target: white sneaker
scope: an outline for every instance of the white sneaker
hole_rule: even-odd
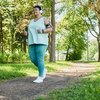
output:
[[[36,79],[37,80],[32,81],[35,83],[42,83],[43,81],[43,77],[38,76]]]
[[[44,80],[46,78],[47,70],[48,69],[44,69],[43,78]]]

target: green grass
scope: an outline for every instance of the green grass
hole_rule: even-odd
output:
[[[0,81],[2,81],[14,78],[19,77],[28,76],[32,76],[37,74],[37,68],[31,63],[25,63],[23,64],[0,64]],[[71,62],[60,61],[62,62],[51,63],[47,63],[46,61],[46,66],[49,72],[53,72],[58,70],[62,68],[64,68],[71,65]]]
[[[79,79],[81,80],[75,83],[70,84],[70,85],[65,87],[61,89],[59,89],[49,92],[50,93],[46,96],[42,96],[35,100],[100,100],[100,70],[99,68],[96,72],[92,73],[89,75],[81,79]],[[100,67],[100,63],[96,62],[98,63],[94,62],[96,63],[91,63],[93,64]]]
[[[100,62],[91,62],[91,64],[96,65],[94,66],[100,67]]]

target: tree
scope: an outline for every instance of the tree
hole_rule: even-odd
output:
[[[1,22],[1,18],[0,21],[0,29],[2,28],[2,30],[0,30],[0,45],[1,46],[3,47],[1,48],[0,49],[5,50],[3,51],[9,53],[10,57],[12,56],[12,60],[13,60],[13,56],[15,56],[14,54],[16,51],[21,52],[19,51],[24,52],[26,52],[27,49],[25,48],[27,47],[26,42],[26,37],[21,36],[21,33],[25,30],[29,20],[33,17],[33,13],[32,15],[33,9],[33,5],[39,4],[39,5],[43,6],[43,8],[48,12],[44,14],[47,15],[45,16],[51,17],[52,22],[54,27],[55,27],[55,25],[53,21],[54,21],[56,20],[52,18],[56,15],[50,16],[52,15],[51,12],[56,12],[52,10],[54,10],[54,8],[51,10],[53,2],[55,1],[51,0],[48,0],[50,1],[44,0],[38,0],[38,3],[37,0],[13,0],[15,1],[11,0],[3,0],[1,1],[0,2],[0,15],[1,13],[0,17],[0,19],[2,14],[2,25]],[[53,35],[54,34],[50,35],[50,37],[52,40],[50,43],[52,52],[51,53],[51,58],[50,56],[51,60],[49,61],[55,61],[55,46],[54,48],[55,42],[54,44],[55,40],[54,41],[55,37],[55,34]],[[1,45],[1,43],[3,43],[3,45]],[[4,53],[5,55],[7,54],[5,53]],[[4,36],[2,35],[5,34]],[[3,42],[1,42],[2,41],[3,39]],[[1,27],[3,26],[3,28]],[[53,40],[54,42],[52,42]],[[51,13],[48,13],[49,12]]]
[[[55,56],[55,0],[52,0],[51,6],[52,4],[51,13],[51,20],[53,27],[53,31],[51,35],[49,35],[50,41],[50,60],[48,61],[52,62],[55,62],[56,61]]]
[[[74,7],[69,10],[71,11],[66,12],[66,13],[65,17],[61,23],[60,27],[58,27],[61,34],[62,32],[63,34],[63,35],[66,39],[63,39],[63,41],[65,40],[65,44],[62,46],[66,46],[66,60],[77,60],[81,59],[83,50],[85,50],[86,46],[86,44],[85,31],[86,33],[88,29],[86,25],[86,24],[76,12],[76,10]],[[61,42],[59,45],[62,44]]]
[[[92,35],[97,39],[98,47],[98,60],[100,63],[100,0],[92,0],[82,1],[78,0],[79,6],[83,7],[84,8],[83,12],[84,10],[83,14],[84,12],[85,14],[84,18],[83,16],[81,16],[84,21],[88,24],[90,24],[90,27],[88,27],[89,30]],[[96,29],[98,26],[98,31],[96,31]],[[84,20],[85,17],[86,20]]]
[[[1,28],[0,33],[0,52],[2,51],[4,55],[4,57],[7,57],[8,60],[8,57],[11,57],[13,62],[13,57],[16,56],[15,53],[19,49],[21,48],[22,51],[22,47],[23,48],[21,44],[23,44],[18,42],[17,42],[15,37],[17,30],[17,26],[19,23],[19,22],[23,17],[26,12],[28,12],[27,8],[25,4],[23,6],[23,1],[25,0],[14,0],[16,1],[8,0],[10,1],[6,0],[2,0],[1,2],[0,0],[0,30]],[[5,59],[6,61],[6,58],[4,58]],[[26,7],[23,7],[24,6]],[[17,57],[16,58],[17,60]]]
[[[0,12],[0,52],[4,53],[3,52],[3,38],[2,25],[2,14]]]

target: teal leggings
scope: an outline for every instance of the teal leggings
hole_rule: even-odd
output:
[[[41,44],[31,44],[33,45],[29,45],[29,55],[32,62],[33,63],[37,66],[39,74],[39,76],[43,77],[41,76],[43,76],[43,72],[45,67],[44,62],[44,57],[47,49],[47,45]]]

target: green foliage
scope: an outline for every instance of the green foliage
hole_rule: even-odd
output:
[[[68,60],[80,60],[82,57],[82,50],[76,49],[75,50],[75,51],[69,53],[69,55],[67,59]]]
[[[93,41],[88,41],[88,52],[89,53],[88,56],[89,54],[88,60],[92,61],[90,60],[96,60],[97,62],[98,54],[98,45],[96,40],[91,40]],[[87,52],[87,50],[85,51],[84,51],[83,55],[82,60],[86,60],[87,56],[86,52]]]
[[[2,15],[3,21],[2,19],[3,26],[2,24],[3,34],[4,34],[3,37],[3,47],[4,51],[3,52],[4,56],[1,58],[0,59],[2,59],[1,62],[2,62],[3,58],[4,60],[6,62],[16,61],[14,60],[19,61],[19,59],[21,63],[22,61],[22,60],[27,58],[29,57],[24,58],[26,57],[23,58],[24,55],[26,55],[23,50],[23,43],[26,39],[26,36],[25,39],[23,38],[22,37],[20,41],[15,38],[17,32],[22,33],[20,32],[24,29],[22,28],[21,27],[19,28],[19,27],[23,18],[25,15],[26,14],[30,11],[28,10],[34,5],[30,6],[30,3],[34,3],[31,1],[31,2],[28,0],[20,0],[22,1],[18,0],[12,1],[13,0],[8,1],[6,0],[2,0],[4,1],[0,1],[0,10]],[[19,54],[23,54],[23,56],[19,56],[21,55]],[[19,53],[16,53],[17,50]],[[21,53],[19,51],[23,51]],[[21,31],[20,29],[21,28]]]
[[[2,53],[4,54],[0,53],[0,63],[4,63],[15,62],[23,63],[24,62],[28,62],[29,61],[29,57],[28,54],[22,51],[15,49],[13,53],[11,51],[7,50],[4,51],[6,52]]]
[[[77,13],[75,9],[74,10],[74,6],[73,8],[69,9],[61,23],[57,31],[60,33],[61,33],[61,38],[58,39],[57,48],[61,49],[65,48],[63,49],[66,50],[67,54],[66,52],[66,60],[77,60],[81,59],[82,54],[86,47],[86,43],[85,32],[87,32],[88,28],[87,28],[86,24]],[[61,40],[62,37],[62,42]]]
[[[90,59],[94,59],[92,58],[96,59],[98,57],[94,57],[96,56],[96,53],[98,53],[98,47],[97,42],[94,42],[90,44]]]
[[[49,15],[50,17],[51,4],[52,0],[42,0],[44,1],[38,0],[39,1],[35,0],[13,0],[15,1],[11,0],[0,0],[0,12],[2,15],[3,21],[2,19],[3,39],[3,47],[4,57],[5,61],[14,61],[12,62],[18,61],[23,62],[23,59],[27,59],[28,61],[27,57],[28,58],[27,56],[25,57],[24,55],[29,55],[24,52],[24,51],[28,51],[29,50],[24,50],[25,42],[27,38],[28,37],[23,37],[21,34],[25,29],[28,24],[28,22],[29,22],[32,17],[33,19],[33,6],[37,4],[41,5],[42,2],[43,9],[44,9],[48,12],[50,12],[50,13],[46,13],[45,11],[45,13],[48,17]],[[0,61],[3,62],[3,58],[1,58],[0,58],[1,60]],[[15,52],[18,51],[18,53]],[[21,54],[20,52],[21,50]],[[0,56],[2,57],[2,55]]]
[[[4,63],[5,62],[4,55],[3,53],[0,53],[0,63]]]

